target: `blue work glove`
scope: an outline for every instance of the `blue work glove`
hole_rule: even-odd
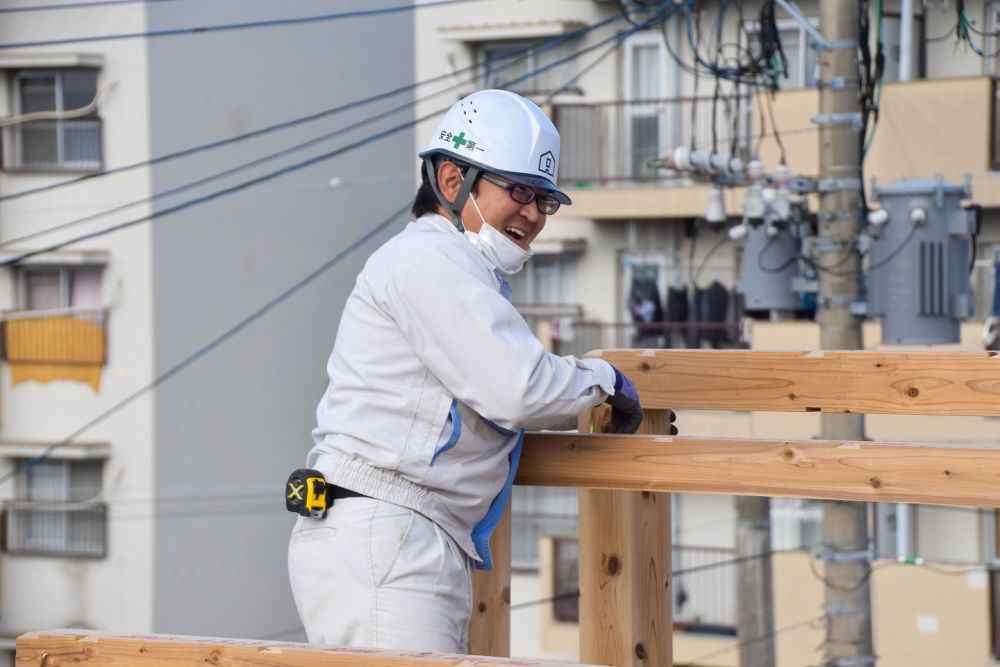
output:
[[[631,434],[636,432],[643,419],[643,413],[637,393],[633,384],[628,377],[612,366],[615,373],[614,395],[609,396],[606,401],[612,408],[610,428],[610,433],[624,433]]]

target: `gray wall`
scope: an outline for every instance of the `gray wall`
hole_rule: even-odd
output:
[[[304,464],[316,404],[326,383],[325,366],[344,301],[367,255],[404,225],[400,222],[224,345],[157,389],[154,395],[155,442],[154,631],[239,637],[302,638],[286,580],[285,551],[293,517],[283,510],[282,487],[289,471]],[[153,227],[154,373],[162,373],[327,260],[413,198],[416,166],[413,131],[403,131],[369,146],[247,190],[156,221]],[[149,40],[152,154],[156,155],[279,122],[413,82],[413,12],[304,25]],[[413,98],[411,93],[369,107],[154,168],[154,193],[305,140]],[[372,6],[365,2],[222,0],[210,3],[148,5],[149,29],[320,14]],[[382,128],[414,118],[410,111],[250,172],[254,176],[326,151]],[[327,184],[334,175],[344,178],[345,186],[334,190]],[[241,174],[222,182],[229,185],[249,177]],[[222,187],[216,182],[197,191],[206,192]],[[161,202],[160,209],[191,196]]]

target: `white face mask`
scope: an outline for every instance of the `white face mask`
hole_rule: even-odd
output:
[[[473,233],[466,229],[465,233],[468,238],[499,271],[508,276],[517,273],[533,255],[533,251],[523,249],[487,222],[480,210],[471,192],[469,196],[477,213],[482,221],[482,225],[478,233]]]
[[[520,271],[524,265],[533,255],[532,251],[521,248],[489,224],[484,223],[479,233],[475,233],[468,230],[465,233],[471,242],[478,247],[481,252],[494,267],[506,276],[512,275]]]

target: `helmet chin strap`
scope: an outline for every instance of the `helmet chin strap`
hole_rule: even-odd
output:
[[[465,229],[461,216],[461,211],[470,195],[472,189],[481,170],[474,166],[469,166],[463,178],[463,182],[454,202],[450,202],[446,199],[438,186],[433,157],[424,158],[424,167],[432,188],[441,206],[450,214],[453,224],[460,233],[464,233]]]

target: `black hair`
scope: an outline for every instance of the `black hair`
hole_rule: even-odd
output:
[[[411,210],[411,212],[415,218],[419,218],[425,215],[438,212],[440,204],[429,179],[425,165],[422,162],[420,167],[421,179],[421,183],[416,194]],[[469,167],[454,160],[451,161],[457,165],[464,175]],[[472,193],[478,196],[478,178],[477,181],[473,186]],[[443,162],[435,160],[434,169],[435,173]]]
[[[427,170],[422,163],[420,170],[421,176],[421,183],[415,197],[411,212],[416,219],[431,213],[438,212],[439,202],[428,178]]]

